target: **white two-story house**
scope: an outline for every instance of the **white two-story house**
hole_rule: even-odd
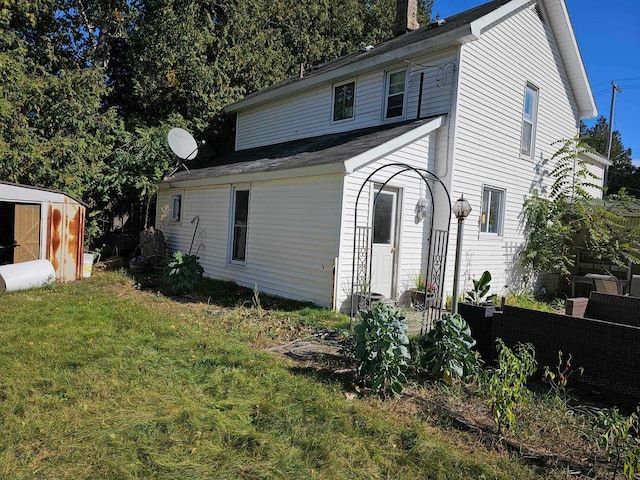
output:
[[[419,272],[425,274],[444,296],[452,293],[457,220],[451,214],[452,203],[463,194],[473,208],[465,223],[461,265],[462,291],[472,277],[488,270],[492,273],[494,292],[517,281],[515,258],[523,240],[519,217],[525,197],[549,183],[550,159],[558,147],[551,143],[576,136],[580,120],[596,116],[596,108],[564,0],[496,0],[335,60],[252,94],[226,108],[237,115],[236,150],[216,166],[177,173],[163,182],[159,190],[156,226],[163,230],[172,250],[188,251],[194,235],[193,217],[199,215],[198,252],[206,276],[228,280],[269,293],[342,309],[347,309],[355,282],[361,290],[363,278],[372,291],[402,302]],[[590,156],[592,171],[602,178],[607,161]]]

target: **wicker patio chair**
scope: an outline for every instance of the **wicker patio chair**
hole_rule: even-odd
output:
[[[632,275],[632,278],[629,290],[629,296],[636,297],[640,297],[640,275]]]
[[[595,274],[590,273],[585,275],[585,277],[591,278],[593,282],[593,289],[597,292],[610,294],[617,295],[622,295],[623,293],[622,286],[616,276],[611,275]]]

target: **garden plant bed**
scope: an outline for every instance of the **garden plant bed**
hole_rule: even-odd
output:
[[[521,426],[513,431],[498,433],[484,397],[473,386],[460,383],[453,385],[438,384],[426,379],[422,385],[409,385],[400,397],[386,402],[401,412],[461,436],[461,441],[472,444],[477,442],[498,455],[516,456],[547,478],[562,478],[587,479],[612,478],[612,465],[590,435],[590,425],[575,412],[581,409],[580,402],[590,408],[605,408],[611,406],[598,396],[582,397],[573,401],[576,410],[568,410],[546,395],[547,389],[543,384],[535,383],[528,386],[537,392],[537,400],[520,408],[518,414],[518,422]],[[319,332],[314,335],[269,348],[270,352],[285,356],[296,365],[295,370],[316,377],[341,383],[346,398],[365,398],[371,393],[359,380],[356,374],[354,362],[341,354],[341,344],[334,332]]]

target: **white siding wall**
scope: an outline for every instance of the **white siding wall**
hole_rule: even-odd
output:
[[[456,51],[450,51],[444,54],[419,57],[410,66],[405,62],[398,62],[386,69],[351,77],[356,81],[355,118],[332,123],[332,99],[333,85],[327,85],[281,100],[238,113],[236,144],[238,150],[315,136],[373,126],[383,123],[383,113],[385,82],[385,71],[408,67],[409,76],[406,119],[416,119],[421,73],[424,72],[423,97],[420,116],[424,117],[448,112],[456,66]]]
[[[346,177],[344,184],[344,205],[342,215],[342,228],[338,277],[337,307],[348,312],[352,277],[355,210],[356,201],[359,190],[368,176],[382,165],[399,162],[418,168],[433,170],[435,161],[436,132],[435,132],[385,157],[372,162]],[[387,186],[399,188],[401,203],[398,250],[398,270],[396,278],[397,293],[399,297],[414,285],[415,277],[419,272],[425,260],[423,249],[425,245],[424,239],[428,233],[428,223],[422,222],[416,225],[414,221],[415,216],[414,209],[419,198],[424,197],[429,198],[424,181],[414,173],[400,175],[392,179]],[[373,185],[368,184],[363,189],[358,205],[358,226],[366,226],[369,213],[370,194],[374,192]],[[390,167],[380,171],[372,178],[371,183],[382,184],[394,174],[400,170],[396,167]]]
[[[461,46],[461,67],[454,156],[452,196],[457,198],[462,192],[474,208],[465,224],[462,264],[461,292],[469,289],[472,277],[477,277],[485,270],[490,270],[493,276],[492,291],[500,294],[505,286],[518,287],[513,269],[515,256],[523,240],[520,228],[519,217],[524,200],[531,190],[549,184],[547,173],[553,170],[549,160],[559,145],[550,145],[557,140],[572,138],[577,132],[577,109],[552,34],[542,22],[533,8],[528,7],[484,33],[480,40]],[[480,219],[483,185],[505,189],[506,197],[503,232],[501,236],[480,234]],[[534,159],[520,156],[520,146],[524,92],[527,81],[539,87],[539,101]],[[452,224],[448,276],[449,293],[451,293],[455,246],[455,219]]]
[[[196,214],[200,216],[199,232],[206,230],[204,242],[198,253],[207,277],[231,280],[248,287],[256,285],[263,292],[295,299],[311,301],[330,307],[333,293],[333,262],[338,253],[340,206],[342,191],[342,175],[303,178],[236,185],[240,187],[250,186],[250,201],[246,261],[246,265],[233,265],[227,262],[228,255],[231,185],[185,190],[161,190],[158,196],[157,224],[164,232],[171,249],[188,252],[195,226],[189,222]],[[183,192],[183,212],[181,223],[162,219],[162,211],[170,206],[171,196]],[[200,233],[197,233],[193,249],[194,254],[199,244]]]

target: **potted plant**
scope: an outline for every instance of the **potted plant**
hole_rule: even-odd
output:
[[[411,296],[411,300],[412,306],[425,306],[427,301],[428,300],[434,298],[437,292],[438,286],[435,284],[427,281],[425,277],[422,276],[422,274],[418,274],[415,280],[415,286],[409,289]]]
[[[489,294],[491,287],[490,283],[492,278],[489,271],[484,271],[478,280],[473,279],[473,289],[466,292],[464,299],[466,300],[458,305],[458,312],[470,326],[472,336],[476,341],[476,350],[486,361],[495,357],[495,347],[492,342],[491,337],[492,321],[496,308],[490,300],[494,296]]]

